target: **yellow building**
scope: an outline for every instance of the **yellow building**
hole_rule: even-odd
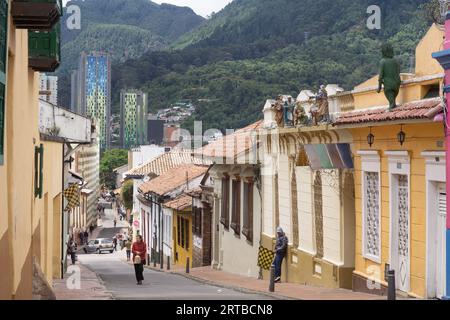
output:
[[[59,64],[59,31],[58,22],[62,9],[57,1],[16,1],[0,0],[0,22],[1,26],[0,39],[0,248],[2,255],[0,262],[0,299],[30,299],[35,297],[54,298],[51,288],[53,278],[62,276],[65,253],[63,246],[65,240],[63,207],[65,202],[62,196],[68,165],[65,161],[70,152],[66,143],[76,143],[90,141],[90,120],[66,112],[46,102],[39,101],[39,71],[53,72]],[[26,28],[45,30],[41,32],[30,31]],[[74,125],[81,130],[74,134]],[[35,17],[42,14],[42,19]]]
[[[423,298],[443,297],[445,280],[445,220],[442,208],[445,207],[445,164],[444,129],[442,119],[442,102],[440,95],[444,71],[430,55],[442,48],[443,30],[434,24],[417,47],[415,74],[403,74],[401,89],[397,103],[398,107],[390,112],[386,111],[388,103],[383,93],[377,94],[378,77],[373,78],[358,86],[353,91],[355,110],[341,114],[335,124],[338,128],[349,130],[353,137],[352,149],[355,165],[356,252],[353,290],[382,294],[386,292],[385,269],[389,268],[396,271],[396,288],[406,295]]]
[[[192,198],[189,196],[184,194],[174,200],[164,204],[164,208],[172,209],[172,223],[173,227],[172,246],[172,262],[176,265],[185,267],[187,264],[187,260],[189,257],[189,267],[191,268],[193,264],[193,245],[194,247],[192,231]]]

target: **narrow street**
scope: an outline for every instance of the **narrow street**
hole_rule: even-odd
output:
[[[104,283],[105,288],[112,294],[114,299],[125,300],[222,300],[265,300],[270,299],[266,296],[262,295],[247,294],[232,290],[204,284],[184,277],[180,275],[171,274],[145,269],[144,274],[145,279],[142,286],[137,286],[132,265],[127,263],[125,251],[121,251],[118,246],[118,251],[112,254],[79,254],[78,258],[79,262],[97,274]],[[99,234],[98,238],[112,238],[116,233],[120,231],[123,225],[118,220],[117,228],[113,228],[113,218],[111,210],[107,210],[103,223],[103,228]]]

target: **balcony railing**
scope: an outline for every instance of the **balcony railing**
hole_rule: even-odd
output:
[[[14,0],[12,2],[11,13],[15,27],[20,29],[41,30],[51,30],[54,25],[58,23],[63,12],[62,0]]]
[[[50,31],[29,31],[29,67],[36,71],[45,72],[54,72],[59,67],[60,61],[60,25],[59,23]]]

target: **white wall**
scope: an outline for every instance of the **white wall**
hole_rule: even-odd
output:
[[[323,205],[323,230],[324,252],[324,259],[336,265],[342,265],[343,263],[341,256],[341,209],[339,175],[338,170],[322,170],[322,183]]]
[[[292,203],[291,196],[291,182],[289,168],[289,161],[288,156],[284,154],[279,154],[278,173],[278,185],[279,203],[280,225],[283,230],[288,238],[290,243],[292,243],[292,230],[291,207]]]
[[[313,210],[312,179],[312,173],[310,167],[296,167],[297,180],[298,196],[299,224],[299,249],[311,254],[315,254],[314,233],[313,234],[314,222]]]

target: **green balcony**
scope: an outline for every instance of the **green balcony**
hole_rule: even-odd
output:
[[[29,31],[28,35],[29,39],[29,67],[36,71],[43,72],[54,72],[59,67],[60,61],[60,25],[59,23],[50,31]]]
[[[12,0],[11,13],[15,27],[20,29],[41,30],[51,30],[54,25],[59,21],[63,11],[62,0]]]

